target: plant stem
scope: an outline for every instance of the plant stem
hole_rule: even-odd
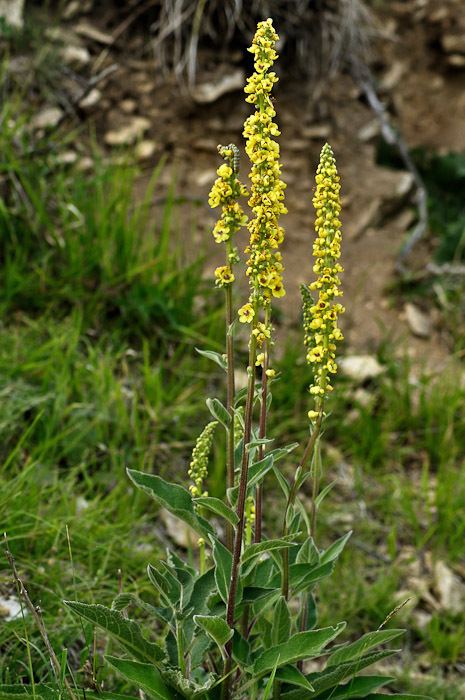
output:
[[[290,490],[285,510],[283,522],[282,535],[285,536],[288,534],[288,525],[287,523],[289,511],[294,505],[297,493],[297,486],[298,480],[305,469],[309,459],[313,454],[317,440],[321,430],[323,415],[323,405],[322,403],[316,423],[307,443],[304,453],[295,474]],[[287,600],[289,595],[289,553],[287,548],[283,548],[283,563],[282,594]],[[316,515],[315,501],[316,497],[315,491],[313,488],[312,497],[312,536],[314,532],[313,519]],[[314,481],[314,489],[315,487],[315,479]]]
[[[259,426],[259,438],[265,438],[266,434],[267,414],[267,398],[268,378],[267,373],[269,357],[269,342],[267,339],[264,349],[264,358],[262,372],[261,399]],[[255,519],[255,529],[254,540],[257,544],[262,538],[262,511],[263,487],[260,483],[256,488]],[[263,459],[265,449],[264,445],[259,445],[258,460]],[[269,326],[269,307],[265,312],[265,325]]]
[[[245,411],[244,426],[243,448],[237,507],[238,522],[235,531],[231,576],[226,615],[226,621],[232,630],[234,626],[236,596],[240,561],[245,521],[245,505],[247,490],[249,459],[249,454],[247,447],[251,437],[255,383],[255,367],[257,343],[255,336],[252,331],[250,339],[249,356],[249,371]],[[226,644],[226,650],[228,655],[224,671],[226,678],[223,685],[222,694],[223,700],[227,700],[229,696],[230,674],[232,666],[232,639]]]
[[[234,340],[232,330],[233,318],[232,285],[227,285],[225,289],[226,297],[226,342],[227,364],[227,396],[226,407],[230,416],[230,426],[227,435],[227,487],[231,489],[234,485],[235,470],[234,457],[234,406],[235,388],[234,365]],[[233,548],[233,529],[231,524],[227,522],[226,531],[226,545],[231,552]]]
[[[182,626],[180,625],[178,620],[176,620],[176,638],[177,644],[178,666],[184,678],[186,676],[186,666],[184,657],[183,636]]]

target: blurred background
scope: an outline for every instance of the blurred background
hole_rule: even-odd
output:
[[[331,618],[349,619],[348,633],[376,628],[397,605],[410,599],[391,623],[409,627],[405,652],[391,671],[407,689],[455,700],[465,691],[465,449],[465,10],[463,0],[210,0],[64,0],[60,2],[0,0],[0,522],[35,600],[41,604],[55,644],[68,646],[75,668],[85,673],[88,651],[84,632],[61,609],[62,597],[110,603],[118,589],[118,568],[123,570],[124,589],[147,595],[144,565],[160,553],[159,540],[185,545],[185,534],[155,512],[126,482],[125,466],[149,469],[185,480],[192,445],[209,417],[203,398],[224,392],[220,370],[195,352],[195,347],[223,351],[222,294],[212,288],[213,271],[219,259],[210,231],[216,217],[206,203],[218,163],[217,144],[235,142],[243,152],[242,125],[250,111],[242,90],[253,59],[247,52],[257,21],[271,16],[280,37],[276,105],[289,214],[283,219],[286,296],[276,305],[276,365],[282,376],[274,391],[270,435],[278,441],[304,437],[310,377],[301,342],[299,284],[311,280],[313,175],[323,143],[331,142],[342,178],[346,341],[326,434],[324,484],[336,483],[322,510],[322,538],[354,528],[354,541],[340,572],[342,587],[322,587],[319,595]],[[24,674],[24,628],[36,640],[34,626],[21,620],[6,561],[0,563],[0,680]],[[222,494],[222,445],[216,444],[208,491]],[[34,652],[38,678],[49,672],[38,647]],[[240,177],[246,182],[248,166],[243,158]],[[246,343],[239,338],[239,353],[245,361]]]

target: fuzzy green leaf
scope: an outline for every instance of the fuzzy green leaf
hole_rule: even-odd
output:
[[[323,553],[320,558],[320,563],[323,564],[335,561],[339,557],[352,534],[352,531],[350,531],[337,540],[326,549]]]
[[[205,631],[208,635],[218,646],[223,656],[224,653],[224,647],[229,640],[233,635],[233,630],[228,625],[225,620],[217,616],[196,615],[194,618],[194,622]]]
[[[393,678],[385,676],[360,676],[353,679],[344,685],[338,687],[331,691],[331,700],[347,700],[351,698],[365,698],[370,695],[376,690],[393,681]]]
[[[113,637],[128,651],[138,660],[153,662],[162,659],[165,655],[162,649],[156,644],[145,639],[142,634],[139,625],[135,622],[124,617],[119,611],[111,609],[99,604],[91,605],[75,601],[64,601],[65,605],[81,617],[105,630]]]
[[[258,543],[252,544],[246,548],[242,556],[242,564],[246,563],[263,553],[273,550],[277,550],[294,546],[296,542],[289,541],[286,537],[281,539],[267,540]]]
[[[286,641],[290,637],[291,625],[291,618],[288,604],[285,598],[282,595],[274,609],[272,633],[272,643],[276,646]]]
[[[227,604],[231,578],[232,564],[232,554],[221,542],[211,535],[210,539],[212,543],[212,554],[215,564],[214,574],[218,591],[224,603]]]
[[[194,499],[194,503],[222,517],[234,526],[238,523],[238,515],[222,501],[218,498],[206,496],[202,496]]]
[[[32,685],[14,684],[16,685],[0,685],[0,700],[30,700],[34,697]],[[58,692],[47,686],[41,684],[37,684],[34,686],[35,700],[58,700],[60,696]]]
[[[295,634],[286,642],[271,648],[262,653],[256,660],[254,664],[254,673],[261,674],[272,669],[276,663],[280,666],[295,662],[302,659],[310,658],[319,654],[326,645],[342,632],[347,623],[340,623],[334,627],[329,627]]]
[[[213,534],[213,529],[207,521],[196,514],[194,508],[193,500],[190,493],[181,486],[167,482],[159,476],[145,473],[134,470],[127,469],[128,476],[138,488],[140,488],[151,496],[158,503],[180,519],[189,525],[204,538],[208,538],[209,534]]]
[[[277,670],[276,677],[277,679],[287,684],[297,686],[313,692],[313,688],[311,684],[303,673],[298,670],[295,666],[288,665],[281,668]]]
[[[336,666],[331,666],[319,672],[309,674],[308,677],[314,688],[316,693],[313,697],[319,697],[328,690],[333,691],[342,681],[354,676],[364,669],[397,653],[397,650],[387,650],[381,651],[373,652],[364,656],[359,659]],[[294,700],[294,698],[289,698],[289,700]],[[296,698],[296,700],[301,700],[301,698]]]
[[[131,603],[135,602],[136,598],[133,594],[129,593],[121,593],[116,596],[112,602],[111,607],[114,610],[121,611],[127,608]]]
[[[213,361],[225,371],[227,371],[227,361],[224,356],[219,353],[212,351],[204,350],[198,349],[200,348],[195,348],[196,352],[202,356]]]
[[[400,629],[390,629],[386,630],[379,630],[365,634],[361,638],[350,644],[343,646],[335,651],[328,659],[327,667],[336,665],[356,659],[362,656],[371,649],[383,643],[387,643],[405,633],[405,631]]]
[[[186,609],[192,608],[195,614],[204,614],[208,611],[207,601],[212,592],[215,590],[216,585],[214,572],[213,568],[209,570],[196,579],[189,600],[186,604]]]
[[[106,656],[105,659],[113,668],[128,680],[133,683],[150,696],[159,700],[173,700],[180,697],[177,692],[165,684],[159,672],[153,665],[131,660],[118,658],[111,656]]]
[[[219,422],[228,430],[231,423],[231,416],[226,408],[218,399],[214,398],[209,398],[206,400],[206,404],[210,412],[215,419]]]

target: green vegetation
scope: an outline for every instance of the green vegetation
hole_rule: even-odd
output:
[[[175,191],[157,205],[162,162],[136,205],[133,190],[139,174],[132,165],[97,162],[93,171],[84,173],[59,162],[60,139],[30,142],[24,103],[11,99],[2,104],[0,143],[0,261],[0,524],[33,601],[41,607],[49,635],[58,657],[66,647],[69,672],[79,685],[105,682],[105,689],[134,695],[134,688],[101,661],[104,653],[111,656],[117,669],[120,646],[63,607],[63,598],[110,605],[120,591],[133,595],[118,602],[156,633],[151,607],[160,603],[145,575],[146,562],[156,563],[166,539],[155,506],[127,483],[126,466],[184,481],[194,440],[209,417],[203,397],[219,390],[222,371],[195,353],[195,346],[220,350],[222,322],[217,308],[221,295],[212,295],[201,280],[201,260],[189,261],[178,238]],[[346,619],[351,621],[340,640],[347,641],[379,627],[396,607],[412,594],[411,579],[419,561],[427,589],[434,589],[434,563],[441,560],[454,567],[463,559],[465,484],[463,449],[465,434],[465,391],[453,369],[448,377],[429,377],[396,358],[388,347],[377,357],[386,370],[362,386],[340,377],[328,408],[323,454],[327,469],[321,487],[337,482],[319,511],[319,535],[325,549],[343,530],[355,529],[354,540],[337,565],[338,586],[330,578],[317,589],[321,627]],[[407,604],[388,624],[410,629],[401,668],[393,663],[387,670],[405,692],[430,695],[439,700],[456,700],[462,691],[455,671],[464,660],[465,613],[439,609],[423,624]],[[280,444],[303,438],[302,419],[308,409],[311,372],[295,342],[276,366],[281,380],[273,384],[273,411],[268,433]],[[21,681],[30,689],[32,667],[35,683],[51,682],[50,661],[31,614],[0,624],[0,681],[5,684]],[[213,473],[207,485],[212,496],[224,496],[222,469],[223,438],[215,442]],[[1,542],[0,599],[16,594]],[[445,239],[454,238],[454,252],[463,242],[462,212],[448,219]],[[458,298],[448,295],[446,309],[456,312]],[[285,458],[282,471],[291,478],[293,463]],[[411,673],[420,657],[425,674]],[[278,500],[278,490],[269,477],[267,487]],[[419,609],[431,610],[417,591]],[[446,259],[462,259],[447,247]],[[265,514],[270,532],[274,520]]]

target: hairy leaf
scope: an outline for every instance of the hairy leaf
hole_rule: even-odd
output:
[[[135,485],[143,490],[174,515],[185,522],[204,538],[208,538],[209,534],[213,534],[213,529],[207,521],[196,514],[194,508],[193,500],[190,493],[181,486],[167,482],[159,476],[145,473],[134,470],[127,469],[128,475]]]
[[[350,531],[337,540],[324,551],[320,558],[320,563],[323,564],[334,561],[339,557],[343,550],[348,540],[352,536],[352,531]]]
[[[147,694],[159,700],[174,700],[180,697],[176,691],[165,684],[159,672],[153,665],[131,660],[118,658],[111,656],[106,656],[105,659],[111,666],[128,680],[136,685]]]
[[[277,670],[276,677],[277,679],[287,684],[291,685],[295,685],[310,691],[313,692],[313,688],[311,684],[303,673],[298,670],[295,666],[288,665],[281,668]]]
[[[329,627],[295,634],[286,642],[271,648],[262,653],[256,660],[254,664],[254,673],[261,674],[272,669],[276,663],[280,666],[295,662],[301,659],[305,659],[310,658],[316,655],[345,628],[346,623],[340,623],[334,627]]]
[[[381,644],[389,642],[403,634],[405,630],[397,629],[390,629],[386,630],[379,630],[365,634],[361,638],[350,644],[343,646],[335,651],[329,658],[327,666],[332,666],[352,660],[362,656],[371,649]]]
[[[283,596],[280,596],[279,600],[274,610],[272,633],[272,641],[273,645],[279,645],[289,639],[291,630],[291,618],[287,601]]]
[[[196,352],[202,356],[213,361],[225,371],[227,371],[227,361],[225,357],[219,353],[212,351],[204,350],[198,349],[200,348],[195,348]]]
[[[63,601],[71,610],[90,622],[98,626],[106,631],[119,641],[121,645],[137,659],[150,662],[161,660],[164,656],[163,650],[156,644],[145,639],[142,634],[139,625],[135,622],[126,618],[118,611],[111,609],[99,604],[91,605],[75,601]]]
[[[238,523],[238,515],[222,501],[218,498],[202,496],[194,499],[194,503],[224,518],[234,526]]]
[[[233,630],[228,625],[224,619],[216,616],[196,615],[194,618],[194,622],[206,632],[211,639],[217,644],[220,649],[222,656],[224,656],[224,647],[229,640],[233,635]]]
[[[224,603],[227,604],[231,578],[232,562],[232,557],[231,553],[219,540],[212,536],[210,539],[212,543],[212,553],[215,564],[214,575],[218,591]]]

